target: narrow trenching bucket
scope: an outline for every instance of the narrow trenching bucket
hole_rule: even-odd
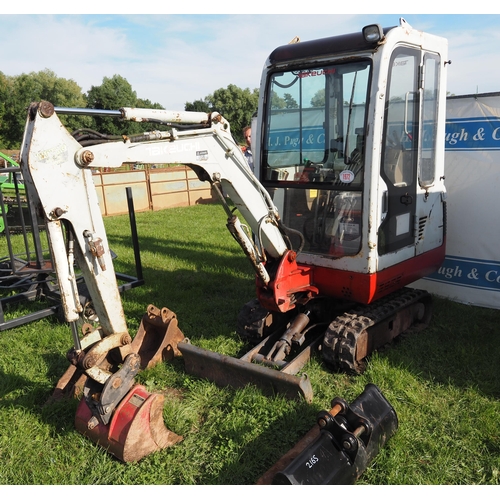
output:
[[[364,390],[350,405],[341,398],[334,398],[331,403],[331,409],[322,411],[318,414],[317,423],[297,444],[284,455],[256,482],[260,485],[276,484],[281,485],[341,485],[354,484],[397,430],[398,426],[398,419],[395,411],[376,385],[367,383]]]

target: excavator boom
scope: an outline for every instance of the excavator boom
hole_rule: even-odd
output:
[[[166,361],[180,354],[175,346],[185,337],[178,328],[175,315],[165,308],[160,311],[151,304],[133,341],[128,331],[111,255],[91,171],[75,164],[75,156],[81,147],[62,125],[49,102],[33,103],[29,109],[21,151],[21,167],[25,181],[37,199],[33,200],[44,214],[51,254],[58,281],[62,309],[66,320],[71,326],[74,346],[67,354],[70,366],[57,385],[52,398],[71,393],[82,398],[75,419],[76,429],[107,449],[121,461],[135,461],[152,452],[178,443],[182,438],[165,427],[162,416],[164,396],[150,393],[134,380],[139,370],[155,363]],[[75,269],[81,273],[99,323],[97,329],[87,323],[78,332],[77,323],[83,312]]]

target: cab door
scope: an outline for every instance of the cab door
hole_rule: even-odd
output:
[[[387,191],[383,193],[382,210],[384,219],[379,229],[378,247],[380,256],[415,244],[414,223],[416,211],[417,180],[420,109],[419,79],[422,56],[421,51],[410,47],[400,46],[395,49],[391,57],[385,104],[384,133],[380,174],[387,187]]]

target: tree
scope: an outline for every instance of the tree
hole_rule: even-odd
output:
[[[204,112],[209,113],[211,112],[209,103],[208,103],[204,100],[196,100],[192,103],[186,102],[185,105],[185,111]]]
[[[162,105],[158,103],[153,103],[148,99],[137,98],[136,107],[140,108],[151,109],[163,109]]]
[[[104,77],[100,86],[92,86],[87,94],[87,108],[105,110],[118,110],[123,107],[135,107],[138,99],[136,93],[128,81],[121,76],[115,74],[112,78]],[[101,133],[120,136],[120,135],[137,133],[138,129],[137,124],[133,122],[122,122],[114,118],[99,116],[94,116],[94,128]]]
[[[75,81],[57,77],[53,71],[46,69],[42,71],[14,76],[8,76],[0,72],[0,149],[20,149],[28,108],[32,102],[49,101],[56,107],[117,110],[123,107],[134,107],[154,109],[162,109],[161,104],[153,103],[148,99],[138,98],[135,92],[125,78],[115,74],[112,78],[104,78],[101,85],[92,87],[86,96]],[[83,128],[92,128],[104,134],[117,135],[132,134],[150,130],[167,128],[156,123],[144,123],[124,122],[116,119],[81,115],[59,114],[61,121],[70,132]]]
[[[274,109],[285,109],[287,104],[286,103],[285,99],[281,97],[274,91],[272,91],[271,96],[271,108]]]
[[[53,71],[46,69],[42,71],[10,77],[2,74],[0,78],[0,97],[2,104],[0,111],[0,147],[7,149],[18,149],[22,139],[28,107],[33,102],[38,102],[44,100],[51,102],[55,107],[86,107],[86,101],[81,89],[74,81],[57,77]],[[64,115],[60,119],[70,130],[90,124],[89,117]]]
[[[286,108],[289,109],[296,109],[299,107],[296,100],[295,100],[291,94],[287,93],[284,94],[284,99],[286,104]]]
[[[9,120],[9,115],[8,111],[11,107],[12,103],[11,101],[13,93],[13,84],[12,77],[9,77],[0,72],[0,147],[4,149],[13,149],[10,137],[8,137],[11,127]]]
[[[252,91],[248,88],[242,89],[232,83],[226,88],[220,88],[204,98],[204,99],[185,104],[185,111],[198,111],[209,112],[218,111],[222,116],[228,120],[231,126],[231,132],[237,141],[243,142],[243,135],[242,131],[245,126],[250,125],[253,114],[257,111],[258,105],[258,88]]]
[[[316,92],[316,94],[312,97],[311,102],[311,106],[314,107],[324,107],[325,105],[325,89],[321,89]]]

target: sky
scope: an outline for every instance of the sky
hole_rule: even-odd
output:
[[[419,1],[420,12],[398,12],[398,3],[384,2],[383,13],[369,14],[375,3],[356,2],[356,10],[368,14],[336,12],[337,6],[325,7],[321,14],[301,11],[284,2],[253,2],[252,7],[239,10],[234,3],[218,2],[219,11],[205,12],[200,3],[184,0],[181,10],[168,4],[150,12],[152,1],[138,13],[138,1],[124,7],[125,2],[87,2],[93,10],[87,13],[71,11],[70,2],[47,1],[36,3],[42,11],[22,12],[11,2],[0,8],[0,23],[1,71],[6,75],[13,76],[50,69],[59,77],[74,80],[85,93],[93,86],[99,86],[105,77],[120,75],[128,81],[139,98],[147,99],[169,110],[184,110],[185,103],[204,98],[215,90],[232,84],[252,90],[259,87],[262,70],[267,57],[276,47],[286,44],[296,36],[302,41],[359,31],[367,24],[378,23],[385,27],[397,25],[401,16],[416,29],[445,37],[449,40],[448,92],[458,95],[500,91],[500,15],[490,7],[482,11],[479,3],[474,3],[475,14],[460,12],[452,14],[424,14],[431,11],[432,2]]]

